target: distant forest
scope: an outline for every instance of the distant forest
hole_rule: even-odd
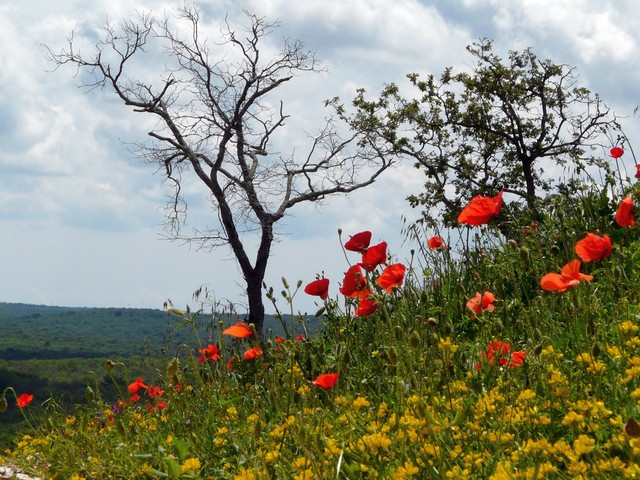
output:
[[[63,407],[84,402],[87,385],[98,386],[105,397],[116,394],[104,363],[109,359],[126,364],[126,369],[114,369],[117,381],[122,384],[139,375],[151,380],[164,360],[174,354],[179,345],[185,344],[197,347],[193,331],[188,328],[179,328],[181,318],[158,309],[122,308],[77,308],[0,302],[0,390],[13,387],[17,393],[32,393],[35,397],[34,404],[35,414],[50,403],[48,399],[52,399]],[[13,399],[9,394],[9,411],[0,415],[0,450],[14,441],[13,435],[22,419]],[[204,310],[196,323],[202,342],[212,341],[211,322],[231,324],[243,319],[240,315],[222,315]],[[283,335],[284,331],[280,320],[269,315],[265,320],[267,336]],[[307,333],[313,334],[321,327],[315,317],[305,317]],[[287,325],[291,324],[291,318],[283,318]]]

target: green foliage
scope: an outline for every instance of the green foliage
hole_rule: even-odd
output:
[[[354,102],[356,113],[349,119],[355,124],[367,126],[379,141],[391,144],[396,153],[411,160],[426,176],[425,189],[409,197],[411,205],[423,208],[423,222],[433,228],[442,220],[448,226],[454,226],[462,205],[474,195],[492,196],[502,189],[518,200],[510,202],[511,216],[519,216],[524,209],[536,212],[547,205],[551,194],[585,191],[602,177],[611,177],[611,166],[602,156],[603,150],[612,144],[624,144],[626,140],[615,115],[597,95],[580,86],[574,68],[538,58],[530,49],[509,52],[508,59],[503,59],[494,53],[492,42],[485,39],[466,48],[475,60],[470,71],[455,73],[450,66],[437,79],[433,74],[424,78],[417,74],[408,75],[411,87],[402,89],[393,83],[382,91],[379,99],[367,100],[361,90]]]

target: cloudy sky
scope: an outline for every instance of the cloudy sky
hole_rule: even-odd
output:
[[[82,91],[71,67],[52,71],[43,44],[59,51],[71,31],[94,32],[108,19],[115,22],[150,8],[159,15],[179,2],[152,0],[3,0],[0,13],[0,301],[72,306],[160,307],[168,297],[178,306],[192,304],[191,293],[203,284],[217,299],[242,303],[242,279],[228,250],[198,251],[162,239],[163,206],[168,192],[154,167],[132,157],[127,144],[143,141],[150,124],[118,102],[109,90]],[[348,101],[359,86],[375,94],[384,83],[402,81],[407,72],[439,73],[447,66],[462,68],[472,62],[464,47],[482,37],[493,38],[498,54],[531,46],[539,57],[576,66],[582,84],[598,94],[622,117],[625,130],[633,144],[640,135],[638,120],[632,112],[640,102],[636,89],[640,81],[640,50],[636,38],[640,17],[635,0],[205,0],[198,2],[211,26],[228,16],[230,23],[242,26],[242,8],[282,23],[271,39],[298,38],[314,51],[329,71],[297,78],[287,91],[287,109],[296,123],[312,130],[314,120],[324,116],[322,101],[337,95]],[[266,283],[280,291],[280,277],[308,282],[321,270],[332,280],[332,295],[347,266],[336,236],[339,227],[348,235],[370,228],[376,241],[384,240],[401,261],[412,245],[401,245],[402,217],[416,218],[404,197],[419,190],[422,181],[418,172],[400,168],[389,172],[379,183],[348,198],[334,198],[319,210],[310,205],[292,210],[280,228],[280,240],[274,248]],[[313,301],[302,294],[296,299],[295,308],[315,312]]]

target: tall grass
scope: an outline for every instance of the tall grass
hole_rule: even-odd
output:
[[[70,415],[59,412],[50,399],[46,418],[26,431],[4,458],[44,477],[63,479],[193,478],[232,479],[532,479],[632,478],[640,475],[640,412],[640,239],[638,227],[620,229],[614,222],[616,202],[600,194],[581,199],[564,198],[532,223],[527,219],[511,225],[512,238],[504,238],[493,225],[461,229],[457,243],[433,251],[425,245],[431,233],[409,228],[414,250],[402,286],[386,293],[376,284],[384,264],[366,274],[378,307],[371,316],[354,316],[359,301],[336,293],[342,279],[331,279],[329,299],[321,303],[324,328],[319,335],[284,338],[234,338],[223,334],[226,327],[213,318],[208,339],[199,338],[195,327],[193,344],[181,346],[154,379],[128,379],[117,402],[102,400],[98,385],[88,385],[88,402]],[[575,258],[574,245],[588,232],[610,235],[614,247],[611,257],[582,264],[582,271],[595,277],[561,293],[542,291],[539,279]],[[495,309],[475,313],[466,305],[477,293],[492,292]],[[205,313],[175,311],[177,327],[192,327]],[[294,312],[297,291],[284,282],[284,295]],[[333,387],[315,380],[322,374],[339,374]],[[202,359],[198,351],[212,344],[219,354]],[[244,353],[257,346],[262,353],[248,360]],[[357,264],[360,255],[348,252],[348,259]],[[110,363],[105,369],[125,369],[124,365]],[[9,408],[16,408],[8,391]]]

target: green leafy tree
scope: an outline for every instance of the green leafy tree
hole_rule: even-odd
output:
[[[203,248],[230,247],[246,283],[248,319],[260,333],[264,323],[263,282],[275,234],[274,225],[294,207],[302,202],[320,202],[330,195],[346,194],[369,185],[393,163],[383,144],[378,144],[366,127],[354,124],[351,130],[338,125],[336,118],[329,118],[308,140],[308,146],[286,145],[278,136],[289,118],[277,90],[300,74],[322,70],[314,55],[298,41],[285,41],[280,51],[263,42],[278,26],[247,12],[248,26],[238,31],[226,24],[217,39],[208,41],[199,11],[195,7],[186,6],[176,9],[174,18],[157,19],[148,14],[141,14],[137,20],[126,20],[118,26],[107,24],[90,54],[81,53],[76,38],[70,36],[67,48],[58,53],[48,50],[55,66],[69,65],[76,66],[82,86],[91,91],[97,88],[109,88],[118,100],[136,112],[157,119],[157,127],[148,133],[152,141],[140,145],[139,153],[145,160],[156,164],[173,190],[166,212],[168,236],[172,239],[196,243]],[[211,223],[184,233],[187,206],[183,193],[194,179],[205,189],[212,204]],[[257,232],[257,247],[246,233]],[[145,68],[140,68],[140,61],[147,57]]]
[[[539,59],[530,49],[510,52],[507,61],[493,53],[491,40],[482,40],[466,47],[476,60],[470,71],[454,73],[452,67],[446,68],[438,80],[433,74],[424,79],[418,74],[407,75],[414,92],[406,98],[397,84],[388,85],[377,100],[367,100],[363,89],[354,103],[359,110],[358,123],[375,129],[397,154],[411,159],[426,176],[425,190],[409,197],[410,204],[424,208],[423,221],[434,226],[440,219],[452,225],[464,202],[474,195],[495,195],[500,189],[514,195],[520,202],[510,202],[512,208],[535,210],[540,207],[540,200],[554,193],[573,192],[590,187],[594,172],[609,174],[611,170],[602,148],[625,138],[615,115],[597,95],[578,85],[578,77],[574,68]]]

